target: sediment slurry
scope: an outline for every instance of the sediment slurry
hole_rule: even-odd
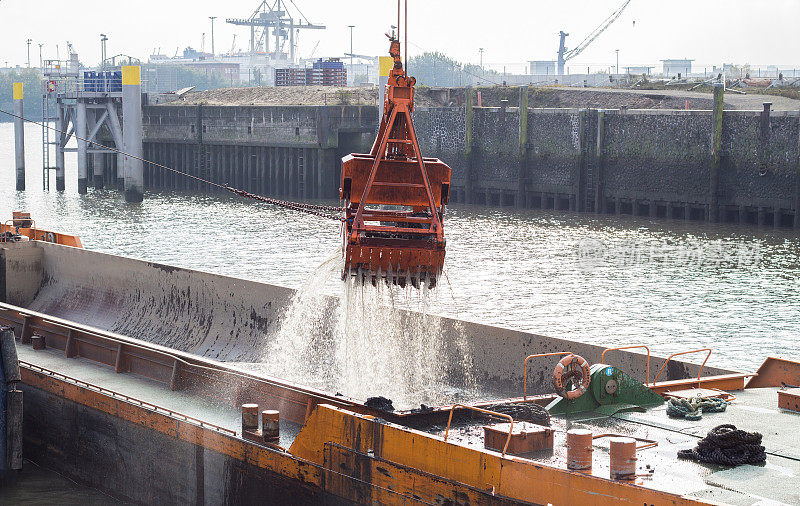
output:
[[[477,398],[520,395],[522,384],[522,363],[527,354],[570,350],[597,362],[603,347],[401,309],[392,309],[392,298],[412,297],[410,306],[425,309],[425,294],[407,293],[395,289],[345,285],[342,298],[319,294],[312,275],[310,289],[297,290],[62,246],[36,242],[5,251],[6,267],[25,268],[30,278],[42,280],[37,289],[25,292],[10,302],[43,313],[221,361],[234,362],[274,377],[284,377],[352,397],[382,396],[396,399],[398,406],[407,407]],[[645,363],[641,355],[625,354],[615,359],[632,375],[644,377]],[[529,392],[551,391],[551,377],[541,372],[530,376]],[[697,365],[671,361],[667,377],[684,377],[697,371]],[[337,260],[332,257],[316,275],[337,275]],[[27,252],[30,262],[8,261]],[[721,371],[707,366],[708,374]]]

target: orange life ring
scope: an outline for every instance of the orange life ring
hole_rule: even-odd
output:
[[[586,392],[590,383],[590,370],[588,362],[581,356],[573,354],[569,354],[561,359],[556,365],[553,375],[553,384],[558,395],[569,400],[576,399]],[[577,388],[571,390],[567,390],[567,385],[569,380],[579,380]],[[573,385],[577,382],[573,381]]]

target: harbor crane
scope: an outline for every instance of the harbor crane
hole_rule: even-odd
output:
[[[593,31],[575,48],[568,50],[565,45],[565,39],[569,34],[563,31],[558,32],[560,39],[558,52],[557,69],[558,75],[564,75],[564,68],[567,61],[577,56],[582,52],[601,34],[612,24],[618,19],[631,1],[632,0],[626,0],[614,11]]]
[[[308,59],[312,59],[314,56],[319,45],[320,41],[318,40],[315,44],[309,55]]]
[[[250,26],[250,51],[251,55],[264,51],[274,59],[286,59],[284,48],[288,40],[289,46],[288,57],[290,62],[295,63],[296,43],[295,38],[300,29],[326,29],[324,25],[311,23],[299,9],[293,0],[289,0],[298,14],[293,15],[288,8],[288,2],[281,0],[262,0],[251,16],[245,19],[235,18],[227,18],[226,23],[238,26]],[[270,52],[270,38],[274,43],[274,50]]]
[[[229,53],[229,55],[233,55],[235,53],[236,43],[236,34],[233,34],[232,44]]]

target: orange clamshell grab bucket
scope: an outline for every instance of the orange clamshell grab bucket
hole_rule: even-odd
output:
[[[350,275],[374,282],[381,278],[398,285],[435,285],[444,266],[445,244],[443,229],[443,215],[449,196],[451,169],[437,158],[422,158],[411,118],[415,79],[406,75],[400,56],[400,44],[396,38],[390,36],[390,54],[394,59],[394,67],[389,74],[383,113],[377,137],[369,154],[352,153],[343,158],[340,197],[345,203],[345,220],[343,231],[344,278]]]

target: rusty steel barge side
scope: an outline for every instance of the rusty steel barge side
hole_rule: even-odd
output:
[[[531,460],[442,440],[441,436],[409,428],[445,422],[448,406],[428,412],[381,412],[354,400],[238,369],[206,356],[221,352],[242,353],[233,341],[214,348],[194,334],[205,307],[183,316],[188,324],[182,328],[174,318],[155,327],[175,340],[181,328],[189,329],[182,350],[159,344],[152,331],[123,335],[108,328],[126,328],[124,318],[155,318],[146,312],[148,300],[166,293],[192,291],[197,300],[208,300],[217,310],[221,299],[237,310],[265,306],[270,322],[292,293],[287,289],[46,243],[33,241],[0,248],[4,293],[16,299],[0,304],[0,325],[10,325],[18,338],[26,402],[26,444],[31,456],[70,476],[134,502],[245,503],[253,499],[289,502],[468,503],[577,503],[616,504],[620,499],[649,504],[696,504],[699,500],[676,493],[561,469]],[[597,363],[604,348],[441,318],[441,325],[459,325],[477,352],[489,341],[499,349],[477,357],[487,385],[509,385],[508,392],[522,394],[521,367],[527,351],[572,349]],[[745,375],[706,366],[701,375],[698,365],[674,361],[664,372],[671,387],[743,388]],[[278,409],[284,424],[279,445],[249,440],[238,425],[238,405],[253,402],[268,409]],[[642,354],[617,350],[612,361],[644,379],[651,375]],[[537,377],[547,376],[550,362],[531,364],[531,392],[542,393]],[[492,377],[492,361],[505,357],[498,372]],[[552,396],[533,396],[531,402],[546,403]],[[223,320],[225,335],[230,335],[229,323],[217,312],[217,320]],[[505,363],[519,354],[520,358],[512,368]],[[135,291],[110,297],[112,290]],[[186,342],[201,343],[196,348],[185,346]]]

